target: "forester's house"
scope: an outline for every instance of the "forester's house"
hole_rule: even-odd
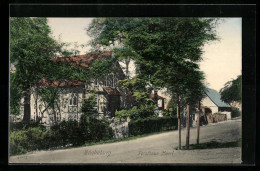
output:
[[[201,109],[204,114],[208,114],[209,113],[213,114],[216,113],[220,113],[227,114],[227,119],[230,119],[231,113],[231,107],[230,105],[226,103],[221,100],[221,96],[216,90],[208,88],[206,88],[205,91],[206,97],[202,99],[201,104]]]
[[[122,108],[129,107],[132,102],[132,98],[128,95],[126,90],[120,87],[117,83],[118,79],[119,80],[125,79],[125,75],[117,61],[111,66],[111,73],[105,75],[105,79],[101,79],[93,78],[85,81],[85,82],[74,80],[51,80],[44,78],[31,89],[30,105],[31,107],[31,120],[38,120],[42,123],[46,125],[52,125],[54,122],[54,113],[56,113],[56,118],[58,122],[62,120],[79,120],[82,114],[81,109],[84,99],[89,98],[93,89],[95,92],[96,108],[98,112],[95,116],[97,118],[109,117],[113,117],[116,110]],[[96,60],[105,60],[114,56],[110,50],[105,52],[97,53],[91,53],[86,55],[82,55],[70,57],[61,57],[52,59],[54,62],[63,61],[68,62],[72,64],[76,64],[87,68],[90,67],[92,62]],[[55,105],[54,110],[48,106],[46,102],[42,101],[40,97],[36,91],[43,87],[57,87],[59,97],[58,104]],[[20,113],[23,115],[23,105],[21,105]]]

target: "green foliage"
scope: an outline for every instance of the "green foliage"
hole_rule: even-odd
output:
[[[168,103],[166,110],[164,112],[164,116],[168,116],[172,117],[177,115],[177,105],[173,98],[171,98],[171,99]]]
[[[135,101],[133,107],[129,109],[125,109],[118,111],[115,112],[115,114],[116,118],[121,119],[125,119],[128,117],[130,117],[132,119],[144,118],[148,117],[155,116],[154,110],[155,110],[156,105],[154,101],[150,98],[148,92],[146,92],[146,88],[145,87],[146,83],[144,79],[141,79],[137,76],[129,80],[122,80],[118,82],[121,83],[123,88],[127,88],[128,89],[132,92],[132,96],[133,96]]]
[[[141,92],[145,92],[146,90],[145,85],[146,87],[146,82],[145,80],[140,78],[137,76],[133,77],[133,78],[129,80],[127,79],[118,81],[119,83],[120,84],[121,84],[123,88],[127,88],[131,91],[136,92],[136,91]]]
[[[131,109],[126,110],[128,109],[123,109],[118,111],[116,110],[115,114],[115,118],[121,120],[127,119],[126,118],[131,116],[133,112],[132,111]]]
[[[19,113],[19,105],[20,103],[19,104],[22,94],[22,90],[19,86],[18,82],[17,81],[17,74],[15,73],[10,73],[10,110],[11,114],[15,114],[18,115]]]
[[[133,97],[135,97],[135,105],[139,108],[142,106],[146,105],[147,106],[154,106],[155,108],[155,103],[150,97],[149,99],[149,94],[146,92],[141,92],[137,91],[133,93]]]
[[[239,109],[235,107],[232,107],[231,116],[233,118],[237,117],[241,115],[241,113]]]
[[[84,102],[82,106],[81,110],[84,114],[85,115],[89,117],[90,116],[93,114],[98,113],[96,109],[93,107],[95,107],[97,102],[95,100],[95,93],[92,93],[92,94],[88,99],[84,99]]]
[[[221,96],[221,100],[222,100],[227,103],[230,103],[234,101],[241,102],[242,100],[242,77],[240,74],[235,80],[229,81],[228,81],[225,85],[220,91]]]
[[[22,128],[21,130],[17,130],[19,129],[10,132],[9,139],[10,155],[22,154],[28,152],[28,151],[44,149],[49,148],[49,146],[51,142],[47,141],[49,136],[50,136],[50,132],[45,129],[44,129],[41,127],[30,127],[26,128]]]
[[[52,148],[56,148],[62,146],[66,146],[70,144],[73,146],[77,146],[92,142],[99,142],[97,141],[112,139],[113,137],[113,133],[112,129],[109,125],[108,121],[106,119],[98,120],[93,118],[89,118],[89,122],[84,121],[84,120],[79,123],[76,121],[63,121],[56,125],[52,126],[50,130],[46,130],[45,127],[32,122],[30,124],[26,123],[17,124],[11,125],[10,133],[9,137],[10,151],[10,155],[14,155],[21,154],[25,153],[29,151],[47,149]]]
[[[125,109],[114,112],[117,119],[125,119],[128,117],[135,120],[141,118],[145,118],[154,116],[155,118],[156,116],[154,112],[156,105],[153,100],[149,98],[149,96],[147,92],[140,92],[136,91],[133,95],[135,98],[135,102],[133,107],[129,109]]]
[[[208,42],[216,39],[216,35],[214,31],[214,19],[188,18],[168,18],[99,18],[94,20],[88,29],[88,34],[93,37],[92,45],[94,46],[99,44],[107,46],[111,44],[115,41],[119,41],[123,46],[118,50],[122,51],[118,55],[126,54],[138,63],[138,77],[143,79],[150,83],[156,87],[167,87],[173,95],[184,96],[184,103],[194,103],[203,97],[205,87],[203,82],[204,78],[203,73],[199,71],[199,67],[198,63],[201,59],[202,49],[203,45]]]
[[[26,135],[26,131],[24,130],[19,130],[21,131],[16,131],[10,132],[9,139],[9,151],[10,155],[22,154],[26,153],[28,149],[27,148],[28,144],[27,146],[27,139],[28,139]]]
[[[77,121],[63,121],[59,124],[58,125],[54,125],[51,129],[51,131],[56,143],[56,145],[64,145],[71,144],[75,146],[81,145],[87,142],[95,142],[97,141],[109,139],[113,137],[113,134],[112,129],[109,125],[108,121],[104,120],[98,120],[91,117],[89,117],[89,120],[82,120],[78,123]]]
[[[136,120],[131,120],[129,124],[129,128],[130,136],[140,135],[148,133],[164,131],[177,129],[177,118],[175,117],[162,117],[160,118],[148,118]]]
[[[155,112],[154,114],[155,106],[153,105],[149,105],[145,104],[147,105],[133,106],[132,108],[125,110],[127,109],[120,110],[115,112],[115,117],[118,119],[127,119],[125,118],[129,117],[133,120],[136,120],[142,118],[152,117],[156,117]]]
[[[30,121],[28,122],[10,122],[9,125],[10,131],[12,131],[24,129],[33,128],[37,127],[43,129],[44,129],[46,128],[42,125],[34,121]]]
[[[39,91],[39,95],[41,96],[41,100],[47,103],[49,107],[54,108],[55,104],[58,104],[59,96],[58,92],[58,88],[54,87],[44,87],[46,88],[41,88]]]
[[[52,57],[54,57],[57,52],[60,51],[60,46],[55,40],[51,38],[50,34],[51,32],[49,27],[47,24],[47,18],[30,18],[20,17],[18,18],[10,18],[10,59],[11,63],[16,63],[15,67],[16,67],[17,80],[17,84],[24,90],[28,88],[37,81],[39,81],[45,74],[47,72],[46,63],[48,63]]]

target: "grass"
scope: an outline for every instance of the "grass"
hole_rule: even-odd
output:
[[[197,144],[192,144],[189,146],[189,150],[206,149],[224,148],[241,147],[242,145],[242,141],[240,138],[239,140],[230,142],[218,142],[214,140],[209,142]],[[180,150],[186,150],[186,146],[182,146],[182,149]],[[175,150],[178,150],[178,147],[176,147]]]

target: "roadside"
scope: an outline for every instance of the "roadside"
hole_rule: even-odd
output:
[[[10,157],[10,163],[227,163],[232,164],[241,162],[241,147],[211,149],[193,150],[177,150],[173,149],[178,145],[178,131],[171,131],[168,132],[157,134],[128,141],[124,141],[113,143],[104,144],[89,146],[67,149],[48,151],[36,151],[28,154]],[[213,140],[217,142],[231,142],[239,140],[241,137],[241,119],[233,120],[221,122],[215,124],[201,127],[201,133],[200,142],[202,143],[209,142]],[[190,132],[191,134],[190,141],[191,145],[196,143],[196,128],[191,128]],[[183,129],[182,134],[182,145],[185,145],[185,132]]]

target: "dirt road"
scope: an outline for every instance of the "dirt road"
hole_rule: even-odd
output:
[[[175,150],[174,148],[178,146],[178,131],[172,131],[170,132],[162,133],[141,138],[134,140],[90,146],[68,149],[48,151],[37,151],[23,155],[9,157],[9,163],[214,163],[241,163],[241,148],[237,147],[233,148],[220,148],[214,149],[192,150]],[[202,126],[200,130],[201,137],[200,138],[200,143],[207,142],[214,140],[221,142],[229,142],[238,140],[241,136],[241,119],[230,120],[214,124],[210,124],[206,126]],[[191,128],[190,133],[190,144],[196,144],[196,128]],[[186,129],[182,130],[182,145],[185,145]]]

